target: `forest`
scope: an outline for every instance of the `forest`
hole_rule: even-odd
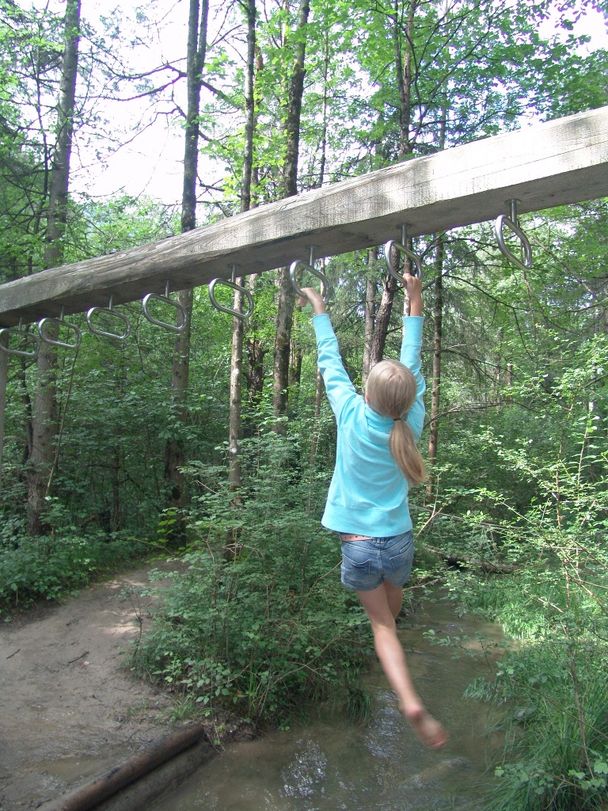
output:
[[[608,104],[605,0],[147,0],[111,7],[86,1],[0,0],[0,286],[58,266],[115,253],[199,228],[293,195],[467,143]],[[40,342],[35,322],[0,334],[8,380],[0,415],[0,612],[4,616],[55,600],[136,561],[178,557],[182,565],[151,630],[132,656],[137,673],[182,694],[193,715],[227,709],[264,727],[284,724],[303,706],[341,694],[345,712],[364,717],[367,699],[359,681],[374,651],[364,615],[339,582],[339,545],[319,523],[334,462],[335,427],[318,374],[310,311],[297,306],[287,267],[252,275],[217,293],[226,307],[249,317],[234,317],[214,307],[204,286],[171,293],[172,304],[157,302],[161,321],[184,317],[184,330],[162,329],[145,319],[139,300],[104,309],[94,335],[83,312],[50,321]],[[426,319],[423,350],[427,414],[421,446],[430,475],[411,495],[417,547],[411,602],[431,586],[458,606],[498,622],[512,641],[491,679],[478,678],[466,695],[503,709],[504,753],[495,766],[496,788],[484,803],[488,811],[603,809],[608,807],[608,615],[607,611],[608,445],[608,198],[523,214],[518,223],[532,245],[531,267],[516,267],[501,254],[489,222],[414,237],[407,244],[422,260]],[[398,355],[404,296],[378,247],[328,258],[321,264],[333,290],[330,311],[348,371],[358,389],[379,358]],[[153,127],[159,140],[170,134],[179,144],[181,201],[173,203],[145,193],[97,194],[96,170]],[[184,40],[173,39],[170,60],[161,34],[175,20]]]

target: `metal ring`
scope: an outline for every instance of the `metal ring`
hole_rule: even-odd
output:
[[[46,317],[40,320],[37,325],[38,333],[41,340],[47,344],[74,350],[78,349],[80,345],[82,336],[81,331],[76,325],[68,323],[61,318]],[[58,339],[50,338],[44,334],[44,327],[49,324],[57,324],[59,328],[66,328],[74,333],[74,342],[72,343]]]
[[[3,335],[7,335],[10,343],[10,334],[20,333],[22,338],[25,338],[26,342],[30,341],[35,347],[30,351],[22,349],[11,349],[9,345],[5,346],[0,340],[0,350],[6,354],[32,359],[36,359],[38,355],[40,343],[39,337],[33,333],[25,332],[19,327],[6,327],[0,329],[0,339]]]
[[[414,265],[412,269],[411,275],[422,278],[422,261],[419,256],[395,240],[389,240],[384,247],[384,251],[388,273],[399,282],[403,285],[403,275],[398,274],[393,268],[391,258],[393,248],[399,253],[401,253],[412,261]]]
[[[291,264],[289,272],[292,285],[296,293],[301,296],[306,297],[297,282],[297,275],[299,271],[307,272],[318,278],[321,282],[321,291],[324,302],[328,304],[331,293],[330,283],[324,273],[313,266],[301,260],[296,260]]]
[[[210,282],[208,288],[210,301],[215,308],[223,312],[230,314],[239,319],[244,320],[250,317],[253,312],[254,306],[253,298],[249,290],[233,281],[225,279],[217,278]],[[233,309],[218,302],[215,296],[215,288],[218,283],[228,287],[236,291],[242,292],[247,300],[248,308],[243,312]]]
[[[505,214],[500,214],[493,223],[499,249],[507,258],[512,264],[523,269],[531,268],[532,264],[532,254],[530,244],[526,236],[517,223]],[[504,232],[505,226],[520,240],[522,257],[521,259],[514,255],[505,243]]]
[[[130,335],[130,324],[127,317],[116,311],[110,306],[106,308],[102,307],[94,306],[87,311],[86,316],[87,325],[91,333],[97,336],[123,341]],[[101,329],[94,326],[92,319],[95,313],[104,313],[108,316],[112,317],[124,325],[124,330],[120,333],[116,333]]]
[[[153,324],[173,332],[180,333],[184,330],[187,320],[186,314],[181,304],[165,295],[148,293],[142,301],[142,306],[145,317]],[[175,309],[177,315],[179,315],[179,323],[171,323],[158,319],[148,311],[148,306],[151,301],[158,301],[169,305]]]

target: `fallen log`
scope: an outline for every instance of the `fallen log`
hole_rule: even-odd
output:
[[[128,759],[122,764],[104,773],[86,785],[77,788],[62,797],[39,806],[39,811],[89,811],[96,808],[103,802],[127,787],[177,755],[201,742],[208,742],[210,754],[215,752],[206,734],[203,724],[195,723],[163,737]]]

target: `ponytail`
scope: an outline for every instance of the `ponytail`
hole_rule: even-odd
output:
[[[389,445],[392,455],[408,481],[412,485],[421,484],[427,477],[424,461],[416,445],[411,428],[402,418],[394,421],[389,440]]]
[[[410,484],[419,484],[427,478],[424,462],[415,442],[411,428],[403,418],[414,402],[416,395],[416,381],[411,371],[398,360],[383,360],[374,366],[368,376],[366,387],[366,402],[380,414],[393,418],[394,422],[389,439],[390,450],[397,464]]]

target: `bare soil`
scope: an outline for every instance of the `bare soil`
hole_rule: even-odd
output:
[[[116,765],[172,728],[173,699],[168,695],[134,678],[128,668],[128,654],[133,642],[145,628],[154,597],[141,594],[149,585],[148,573],[151,568],[176,569],[178,564],[163,562],[124,573],[106,582],[95,584],[63,604],[39,608],[0,625],[0,810],[34,809],[43,802],[60,796],[71,788]]]

